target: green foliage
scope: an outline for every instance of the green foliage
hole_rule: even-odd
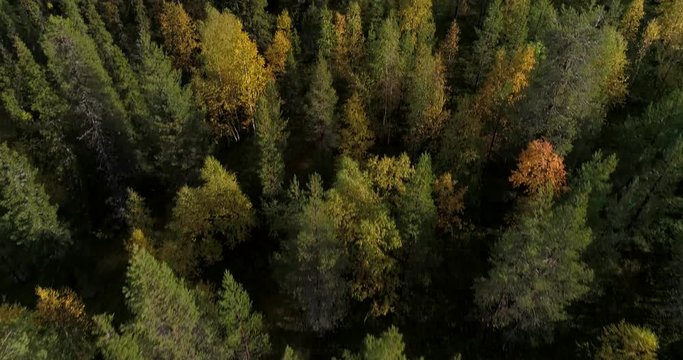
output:
[[[338,143],[337,124],[335,112],[335,108],[338,98],[332,84],[332,75],[329,69],[328,64],[324,56],[319,55],[317,61],[314,66],[308,93],[306,95],[306,105],[305,110],[307,117],[307,136],[308,140],[314,143],[322,150],[329,150],[336,147]]]
[[[252,305],[248,295],[241,285],[237,283],[230,273],[226,271],[223,276],[222,287],[218,304],[220,322],[226,334],[226,340],[223,345],[226,353],[231,358],[244,359],[257,358],[261,358],[270,351],[270,343],[269,338],[265,330],[261,314],[252,312]]]
[[[282,118],[281,107],[282,101],[274,84],[271,84],[264,95],[259,99],[255,116],[256,126],[256,135],[260,158],[258,171],[261,182],[263,196],[268,198],[279,194],[282,190],[285,173],[284,152],[288,136],[287,128],[287,121]]]
[[[435,234],[437,213],[432,194],[432,186],[435,180],[432,170],[430,155],[423,154],[419,159],[414,172],[406,185],[406,191],[400,195],[397,208],[397,224],[404,242],[404,248],[406,263],[404,286],[418,285],[427,286],[430,281],[430,270],[438,265],[438,253],[435,244]]]
[[[62,254],[71,243],[70,234],[60,223],[57,214],[57,208],[51,204],[49,198],[42,185],[38,182],[36,169],[32,167],[27,158],[9,148],[4,144],[0,144],[0,202],[0,236],[3,240],[0,246],[0,255],[3,259],[2,264],[3,282],[25,281],[27,274],[26,266],[32,264],[46,263]]]
[[[355,355],[345,351],[344,358],[349,360],[353,359],[360,360],[380,360],[385,359],[406,360],[407,358],[404,352],[405,350],[405,345],[403,341],[403,337],[396,327],[392,326],[378,337],[371,335],[367,335],[364,340],[362,348],[359,354]]]
[[[401,89],[403,82],[403,72],[406,65],[401,53],[400,30],[397,20],[392,15],[382,22],[375,39],[371,39],[369,47],[370,60],[368,65],[373,87],[373,102],[376,106],[374,112],[380,115],[382,119],[377,133],[389,142],[391,138],[392,131],[395,126],[392,122],[393,116],[401,100]]]
[[[4,77],[0,71],[0,83],[4,88],[0,95],[0,100],[9,118],[18,131],[18,137],[25,138],[19,143],[26,143],[27,151],[41,168],[48,169],[55,174],[62,180],[72,173],[75,160],[70,145],[65,138],[65,131],[64,116],[68,109],[68,105],[63,98],[57,95],[48,81],[43,67],[35,61],[31,52],[20,38],[15,37],[13,43],[16,54],[16,60],[13,64],[6,66]]]
[[[605,327],[599,339],[600,343],[599,347],[595,355],[595,360],[654,360],[658,358],[656,354],[658,346],[657,338],[655,334],[648,330],[622,321],[622,322]]]
[[[398,284],[398,265],[395,257],[402,244],[399,232],[388,208],[373,189],[370,176],[359,168],[358,164],[349,158],[342,157],[340,163],[335,182],[329,196],[337,218],[340,223],[340,238],[344,241],[352,263],[353,279],[351,283],[351,294],[358,301],[370,300],[372,304],[370,313],[375,316],[384,315],[391,311],[396,300]]]
[[[315,332],[321,333],[334,329],[344,317],[347,310],[349,289],[344,276],[347,271],[349,261],[346,255],[343,241],[339,236],[339,221],[336,216],[334,204],[327,199],[319,176],[313,175],[310,180],[301,206],[293,202],[290,206],[299,207],[289,224],[291,235],[282,242],[280,252],[276,254],[277,274],[281,288],[294,299],[303,313],[306,325]]]
[[[596,28],[593,24],[604,14],[601,8],[594,7],[581,13],[571,8],[564,8],[560,17],[558,27],[549,30],[544,36],[545,56],[534,76],[528,92],[521,104],[524,113],[520,114],[517,132],[525,135],[524,142],[541,135],[553,143],[560,154],[567,154],[572,148],[573,142],[578,138],[586,140],[597,133],[601,128],[605,112],[612,103],[620,101],[625,94],[624,75],[626,63],[626,43],[621,35],[611,26]]]
[[[192,89],[188,86],[183,86],[181,72],[173,68],[170,60],[158,45],[152,42],[149,35],[143,33],[140,40],[141,62],[138,71],[140,80],[142,96],[149,112],[141,126],[141,144],[145,144],[141,149],[144,155],[143,167],[147,172],[162,179],[164,184],[169,184],[173,187],[184,182],[193,169],[197,168],[206,155],[206,141],[202,139],[208,134],[201,120],[203,114],[195,108]]]
[[[593,273],[581,260],[581,254],[591,242],[591,230],[586,225],[586,214],[588,203],[588,194],[584,192],[572,196],[564,203],[553,206],[551,193],[547,192],[541,196],[531,200],[530,209],[526,212],[518,215],[514,225],[505,231],[501,238],[496,244],[491,257],[492,266],[487,278],[479,280],[475,285],[475,300],[484,314],[484,318],[497,328],[506,327],[515,332],[520,331],[526,335],[547,335],[546,331],[551,331],[555,323],[567,318],[566,306],[579,299],[588,292]]]
[[[265,49],[270,42],[271,38],[270,28],[271,30],[272,16],[266,10],[268,0],[213,0],[214,5],[219,9],[228,9],[239,18],[244,25],[246,30],[251,34],[258,44],[260,49]]]
[[[162,257],[170,262],[175,270],[182,274],[189,275],[195,270],[196,262],[201,257],[206,263],[213,263],[221,259],[221,241],[230,248],[247,239],[249,232],[255,221],[255,217],[251,202],[242,192],[237,182],[235,175],[225,170],[221,164],[213,157],[208,157],[205,161],[201,173],[201,179],[203,184],[195,188],[185,186],[179,190],[168,228],[172,238],[165,243],[166,249],[162,249]]]
[[[99,58],[96,45],[77,21],[52,16],[49,20],[41,42],[48,61],[48,67],[58,86],[61,95],[68,100],[69,106],[70,131],[81,141],[85,143],[88,151],[92,153],[102,171],[109,186],[115,197],[113,201],[120,204],[123,200],[123,190],[120,186],[120,178],[124,175],[119,172],[120,157],[128,157],[131,153],[130,148],[134,138],[134,133],[123,105],[114,88],[112,80]]]

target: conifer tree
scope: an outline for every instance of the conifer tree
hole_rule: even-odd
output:
[[[57,216],[57,208],[52,204],[42,185],[37,181],[37,170],[31,166],[27,158],[9,148],[4,142],[0,147],[0,206],[0,236],[3,240],[0,245],[1,269],[3,276],[3,283],[7,281],[11,283],[26,280],[29,269],[37,264],[43,264],[63,253],[71,243],[70,234],[61,224]]]
[[[319,176],[313,175],[309,181],[303,204],[292,220],[290,226],[295,228],[290,237],[283,241],[281,250],[275,257],[278,268],[279,280],[282,289],[294,299],[301,310],[307,327],[318,333],[323,333],[336,328],[345,315],[348,306],[349,290],[344,276],[347,270],[348,264],[343,242],[338,233],[339,221],[335,216],[334,204],[327,200]]]
[[[627,360],[653,360],[657,359],[657,353],[658,345],[657,336],[649,330],[622,321],[605,327],[599,339],[600,344],[595,355],[595,360],[614,360],[618,359]]]
[[[406,185],[406,191],[402,193],[398,201],[397,213],[397,225],[401,233],[401,237],[404,242],[403,249],[405,264],[403,285],[407,287],[418,286],[427,286],[430,282],[430,272],[439,262],[437,249],[434,242],[437,216],[437,210],[432,195],[432,185],[434,181],[430,156],[424,153],[419,159],[414,172]]]
[[[164,184],[170,184],[174,189],[176,184],[182,184],[189,174],[200,165],[206,154],[206,141],[201,139],[208,134],[202,122],[202,114],[195,107],[192,89],[188,86],[182,86],[181,71],[173,68],[170,60],[159,46],[153,42],[148,34],[142,33],[140,41],[141,61],[138,71],[141,86],[142,96],[149,111],[149,115],[142,126],[141,143],[145,145],[141,149],[145,157],[142,163],[144,169],[162,179]]]
[[[270,352],[270,342],[268,334],[265,331],[261,314],[253,312],[251,300],[246,292],[239,283],[237,283],[231,274],[226,271],[223,276],[222,285],[218,306],[221,326],[227,335],[224,345],[225,353],[231,358],[242,359],[261,358]]]
[[[285,173],[284,152],[288,136],[288,132],[286,131],[287,121],[282,118],[281,108],[282,101],[274,84],[271,83],[265,93],[259,100],[255,116],[255,120],[258,124],[256,132],[257,143],[259,147],[259,152],[260,156],[258,172],[262,187],[262,194],[266,197],[272,197],[281,192],[284,180]]]
[[[214,5],[220,10],[227,9],[239,18],[246,30],[256,42],[260,49],[265,49],[271,40],[270,30],[272,21],[270,15],[266,10],[267,4],[267,0],[213,0]]]
[[[122,210],[125,192],[120,184],[122,175],[121,169],[124,164],[119,158],[130,158],[130,150],[134,135],[129,119],[121,101],[112,84],[112,80],[106,71],[98,55],[95,43],[77,21],[55,17],[50,17],[41,43],[48,61],[48,67],[59,87],[60,93],[70,104],[69,116],[72,120],[71,126],[79,140],[83,141],[96,160],[103,172],[113,198],[116,213]]]
[[[338,99],[335,91],[332,85],[332,75],[329,69],[327,61],[324,56],[319,55],[312,72],[310,86],[306,98],[306,106],[305,111],[307,116],[306,123],[307,121],[308,140],[314,143],[322,150],[329,150],[337,147],[338,143],[338,129],[335,112],[336,103]]]

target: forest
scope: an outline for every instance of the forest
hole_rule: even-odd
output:
[[[0,360],[323,359],[354,360],[448,359],[571,359],[626,360],[683,359],[683,0],[0,0]]]

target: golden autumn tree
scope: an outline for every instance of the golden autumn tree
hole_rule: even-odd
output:
[[[364,46],[365,39],[363,33],[361,11],[360,5],[355,1],[350,3],[346,14],[334,13],[333,24],[334,47],[332,53],[334,69],[337,74],[346,78],[351,82],[353,79],[354,69],[358,67],[363,62],[365,45]]]
[[[258,99],[264,91],[271,75],[265,65],[265,61],[258,51],[256,45],[243,30],[241,22],[228,11],[220,12],[214,8],[208,6],[206,20],[201,24],[199,30],[201,42],[201,56],[202,68],[199,74],[193,80],[199,98],[204,100],[208,113],[208,119],[213,126],[218,136],[231,136],[236,140],[240,140],[240,129],[251,125],[255,126],[253,119]]]
[[[374,135],[369,125],[368,119],[362,99],[358,92],[355,92],[344,105],[343,112],[340,149],[343,154],[347,155],[355,160],[359,161],[363,159],[367,151],[374,144]]]
[[[459,47],[460,29],[456,20],[453,20],[444,39],[442,41],[440,45],[439,50],[447,72],[449,81],[452,82],[455,77],[455,69]]]
[[[544,140],[534,140],[528,144],[527,148],[520,154],[517,166],[509,178],[514,187],[525,187],[528,194],[534,195],[537,194],[547,187],[551,187],[556,193],[564,190],[566,183],[566,173],[563,158],[554,151],[552,144]]]
[[[644,0],[632,0],[623,14],[619,25],[619,29],[625,39],[630,42],[634,40],[638,32],[640,25],[645,13],[644,10]]]
[[[159,17],[160,28],[164,46],[172,57],[175,66],[188,72],[192,66],[194,54],[199,46],[196,29],[192,19],[185,10],[181,3],[173,2],[164,2],[161,13]]]
[[[503,111],[505,107],[513,104],[519,100],[523,92],[529,85],[531,73],[536,63],[536,55],[535,48],[529,45],[518,49],[509,54],[504,49],[500,49],[496,54],[493,66],[484,81],[480,90],[476,96],[471,113],[472,117],[484,125],[484,135],[488,142],[488,156],[494,151],[498,142],[509,126],[509,122]]]
[[[287,59],[292,49],[292,21],[286,9],[277,17],[276,24],[276,30],[272,42],[265,53],[266,60],[269,65],[272,72],[276,75],[282,73],[285,69]]]
[[[70,289],[55,290],[48,288],[36,287],[36,293],[38,300],[34,314],[37,321],[48,340],[49,354],[48,359],[81,359],[92,358],[95,349],[92,339],[93,324],[91,318],[87,315],[84,304],[75,292]]]
[[[463,218],[465,207],[464,196],[468,187],[459,187],[457,181],[453,179],[451,174],[447,172],[438,177],[434,182],[433,188],[435,199],[435,203],[437,210],[437,228],[447,234],[454,235],[458,230],[462,229],[465,225]]]

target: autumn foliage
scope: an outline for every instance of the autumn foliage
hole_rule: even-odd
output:
[[[509,179],[514,187],[525,187],[528,194],[535,194],[549,186],[557,193],[564,190],[566,183],[566,173],[564,163],[562,157],[555,153],[552,144],[544,140],[534,140],[528,144],[527,148],[520,154],[518,162],[517,168],[512,174]]]

